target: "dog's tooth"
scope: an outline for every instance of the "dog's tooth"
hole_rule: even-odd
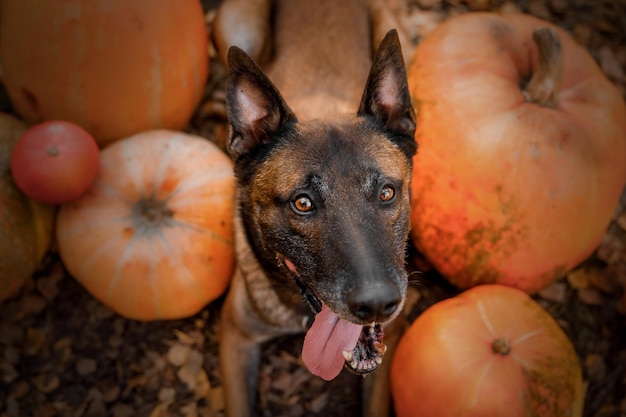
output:
[[[342,354],[345,360],[345,361],[350,362],[352,361],[353,353],[354,352],[350,351],[345,350],[341,352],[343,353]]]
[[[350,363],[350,367],[353,369],[357,369],[358,367],[358,363],[356,359],[353,359]]]
[[[377,365],[381,365],[383,361],[383,360],[381,356],[379,356],[375,358],[375,361]]]
[[[387,350],[387,346],[384,344],[380,342],[374,342],[374,344],[375,348],[379,351],[381,355],[384,355]]]
[[[374,324],[373,324],[369,326],[368,330],[370,335],[374,335],[375,331]]]

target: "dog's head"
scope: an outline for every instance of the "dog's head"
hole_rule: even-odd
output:
[[[273,84],[244,52],[234,46],[229,52],[229,79],[227,87],[227,99],[231,133],[228,149],[234,160],[239,189],[239,207],[249,241],[260,262],[270,274],[295,280],[316,312],[322,311],[327,321],[356,324],[348,327],[361,340],[355,349],[345,349],[344,356],[355,372],[366,373],[377,367],[384,349],[380,324],[398,315],[406,293],[405,248],[410,225],[409,187],[412,169],[412,157],[416,150],[414,113],[408,91],[404,64],[397,36],[392,30],[383,40],[374,59],[357,114],[339,117],[335,120],[298,121]],[[337,339],[338,344],[355,343]]]

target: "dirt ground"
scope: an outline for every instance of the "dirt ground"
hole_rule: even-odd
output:
[[[0,305],[0,417],[210,417],[223,415],[222,389],[217,369],[217,330],[221,300],[214,302],[197,315],[184,320],[145,323],[124,319],[98,303],[66,273],[53,250],[40,269],[17,296]],[[626,417],[626,298],[622,299],[626,281],[626,189],[613,221],[599,249],[578,268],[555,282],[535,297],[558,321],[571,339],[580,358],[586,386],[585,417]],[[389,0],[416,44],[443,20],[452,15],[478,10],[523,11],[554,22],[568,30],[586,47],[612,81],[626,94],[626,0],[525,0],[509,1],[487,0]],[[299,356],[302,338],[276,340],[268,344],[264,352],[259,393],[259,416],[357,416],[360,397],[358,389],[359,378],[344,372],[330,384],[312,376],[303,368]],[[214,60],[205,99],[187,129],[222,144],[225,136],[224,71]],[[411,315],[415,316],[438,300],[454,295],[456,291],[431,270],[420,277],[419,298]],[[217,1],[205,1],[209,27]],[[424,268],[418,254],[412,252],[412,259]]]

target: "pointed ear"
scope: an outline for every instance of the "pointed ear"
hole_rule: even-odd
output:
[[[415,112],[412,106],[407,81],[407,77],[399,39],[396,30],[390,30],[382,41],[374,58],[365,89],[359,108],[358,115],[372,117],[384,126],[396,138],[397,144],[408,154],[412,156],[415,152],[416,146],[414,136],[416,127],[415,118]]]
[[[269,142],[275,133],[279,131],[285,124],[296,122],[296,117],[286,104],[277,89],[256,63],[240,48],[234,46],[229,49],[228,56],[228,62],[229,74],[226,89],[226,97],[228,118],[231,125],[230,138],[227,147],[229,152],[234,160],[255,150],[260,146]]]

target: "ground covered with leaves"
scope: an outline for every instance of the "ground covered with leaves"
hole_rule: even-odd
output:
[[[220,299],[196,315],[185,320],[145,323],[124,319],[97,302],[66,273],[57,255],[52,250],[40,269],[17,296],[0,305],[0,417],[167,417],[210,417],[223,415],[222,389],[218,373],[217,340]],[[622,296],[626,285],[626,191],[609,230],[597,251],[579,267],[540,292],[535,299],[553,315],[573,342],[582,366],[586,389],[585,417],[625,417],[626,412],[626,299]],[[594,57],[611,80],[626,94],[626,0],[535,0],[500,1],[492,0],[389,0],[415,43],[449,16],[470,11],[485,10],[506,12],[523,11],[554,22],[568,30]],[[259,416],[356,416],[360,399],[358,388],[359,378],[344,372],[333,382],[327,383],[311,375],[303,368],[299,355],[303,338],[274,340],[265,347],[259,391]],[[188,129],[223,144],[226,130],[223,86],[224,70],[214,60],[205,98]],[[437,301],[454,295],[457,291],[431,270],[420,276],[412,318]],[[209,27],[216,3],[206,1],[205,5]],[[419,254],[412,253],[412,259],[419,262]]]

